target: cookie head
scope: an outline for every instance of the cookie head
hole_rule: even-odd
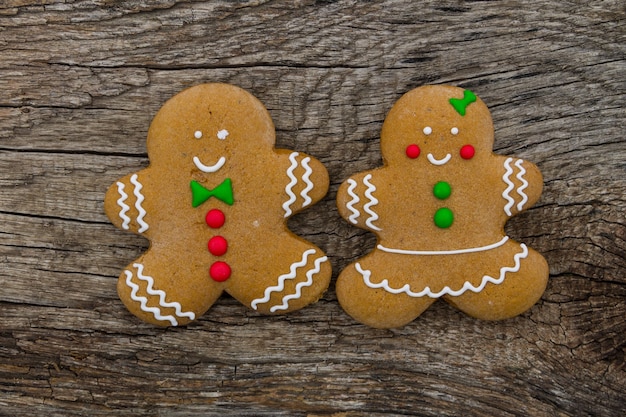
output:
[[[260,101],[244,90],[232,85],[215,83],[200,85],[187,89],[168,100],[153,119],[148,133],[147,148],[152,165],[186,163],[205,173],[215,172],[227,163],[231,164],[237,159],[249,159],[250,155],[271,152],[275,141],[275,130],[270,115]],[[241,119],[241,114],[246,114],[246,118]]]
[[[477,161],[488,157],[492,151],[494,135],[490,113],[485,104],[471,91],[451,86],[424,86],[415,89],[402,96],[391,109],[384,122],[381,135],[381,149],[386,163],[391,166],[399,166],[403,169],[413,167],[468,165],[467,161]]]

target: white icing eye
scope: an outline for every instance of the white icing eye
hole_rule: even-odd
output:
[[[430,135],[432,132],[432,128],[428,126],[426,126],[425,128],[424,126],[423,133],[426,135]]]
[[[459,129],[457,127],[453,127],[451,130],[451,134],[453,135],[457,135],[459,133]]]
[[[195,132],[194,135],[195,138],[198,139],[202,138],[203,135],[202,132],[198,130],[198,131]]]
[[[218,130],[217,135],[218,139],[222,140],[226,139],[229,134],[229,132],[225,129],[223,129],[219,131]]]

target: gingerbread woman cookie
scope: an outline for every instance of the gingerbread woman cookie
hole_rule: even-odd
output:
[[[268,314],[294,311],[318,300],[329,285],[332,267],[321,249],[289,232],[285,223],[291,215],[319,201],[327,192],[329,181],[327,171],[319,161],[302,153],[274,148],[275,130],[269,114],[259,100],[240,88],[225,84],[204,84],[187,89],[167,101],[152,121],[148,134],[147,147],[150,164],[146,169],[128,175],[113,183],[105,195],[105,213],[116,227],[142,235],[150,241],[150,248],[123,271],[118,280],[118,295],[130,311],[144,321],[162,326],[186,324],[202,315],[225,291],[244,304],[261,313]]]
[[[540,298],[547,284],[548,267],[544,258],[534,250],[509,238],[504,232],[504,225],[509,218],[527,209],[539,199],[543,183],[540,171],[532,163],[512,157],[497,155],[492,152],[494,133],[490,113],[485,104],[469,90],[448,86],[425,86],[410,91],[398,100],[385,119],[381,134],[381,145],[384,167],[354,175],[342,184],[338,192],[337,202],[340,213],[351,224],[374,232],[379,239],[374,251],[348,266],[339,276],[336,289],[340,304],[354,319],[371,326],[381,328],[399,327],[412,321],[440,297],[472,317],[490,320],[510,318],[527,310]]]

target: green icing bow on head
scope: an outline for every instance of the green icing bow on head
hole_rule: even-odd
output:
[[[463,117],[466,113],[466,109],[468,105],[476,101],[476,95],[469,90],[464,90],[464,95],[463,99],[451,98],[449,101],[456,111]]]

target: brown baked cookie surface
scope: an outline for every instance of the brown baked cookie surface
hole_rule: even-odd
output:
[[[521,159],[492,153],[494,132],[490,113],[485,104],[470,91],[450,86],[423,86],[407,93],[396,102],[385,119],[381,134],[381,147],[384,163],[383,167],[354,175],[343,183],[338,191],[337,203],[340,214],[350,223],[376,233],[378,241],[374,251],[343,269],[337,281],[337,295],[341,305],[353,318],[372,327],[385,328],[399,327],[412,321],[440,297],[473,317],[489,320],[505,319],[521,314],[539,300],[547,284],[548,266],[544,258],[531,248],[506,236],[504,226],[508,219],[532,206],[540,198],[543,182],[541,173],[534,164]]]
[[[187,324],[207,311],[224,290],[245,305],[263,314],[285,313],[299,309],[318,300],[327,288],[331,277],[331,264],[320,249],[289,231],[285,223],[291,215],[319,201],[328,191],[329,179],[325,167],[316,159],[300,152],[274,148],[275,130],[269,113],[259,100],[241,88],[226,84],[202,84],[183,91],[166,102],[153,119],[148,133],[147,147],[150,164],[146,169],[128,175],[113,183],[105,195],[105,212],[113,224],[121,229],[142,235],[150,241],[150,248],[122,271],[117,285],[120,298],[131,312],[144,321],[162,326]]]

